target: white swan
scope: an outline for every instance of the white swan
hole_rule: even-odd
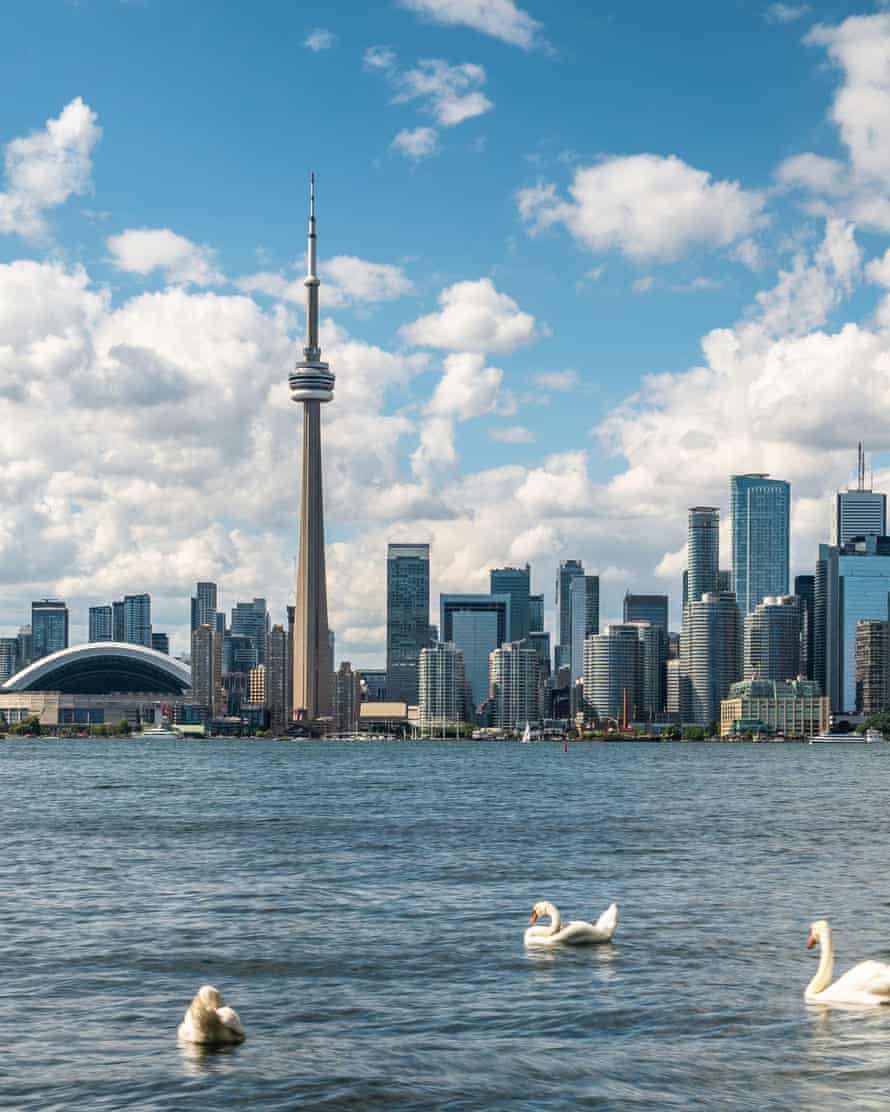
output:
[[[866,961],[856,965],[831,985],[834,957],[831,928],[827,920],[821,919],[811,925],[807,948],[820,945],[820,960],[817,972],[805,990],[805,1000],[810,1003],[873,1005],[890,1005],[890,964],[874,961]]]
[[[578,920],[562,923],[560,913],[557,907],[549,901],[541,901],[534,905],[528,927],[524,936],[525,946],[548,946],[560,944],[584,944],[605,942],[610,941],[618,925],[618,907],[613,902],[594,924]],[[549,925],[534,926],[540,917],[550,917]]]
[[[237,1012],[232,1008],[225,1005],[221,994],[214,986],[206,985],[201,987],[188,1008],[177,1032],[179,1038],[187,1042],[205,1045],[216,1045],[242,1042],[245,1038],[245,1032]]]

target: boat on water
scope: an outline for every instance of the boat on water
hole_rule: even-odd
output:
[[[520,739],[522,744],[526,744],[531,743],[532,739],[530,724],[527,721],[522,735]]]
[[[871,733],[877,733],[877,731],[868,731],[864,734],[859,734],[854,732],[833,734],[828,732],[812,736],[807,739],[809,745],[818,744],[829,744],[852,745],[870,744],[875,738],[868,736]]]
[[[163,723],[159,723],[146,728],[142,732],[140,736],[146,739],[152,740],[171,739],[177,739],[181,738],[182,734],[174,728],[167,724]]]

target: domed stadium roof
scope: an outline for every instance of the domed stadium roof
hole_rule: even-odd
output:
[[[18,672],[0,686],[0,692],[23,691],[56,691],[69,694],[156,694],[181,695],[191,687],[191,674],[189,668],[165,654],[140,645],[115,642],[95,642],[75,646],[50,654]]]

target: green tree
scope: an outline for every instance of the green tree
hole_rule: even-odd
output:
[[[700,741],[704,739],[705,735],[704,729],[700,726],[688,725],[683,727],[682,734],[682,739],[687,740]]]

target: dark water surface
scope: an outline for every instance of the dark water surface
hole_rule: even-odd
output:
[[[21,1109],[539,1109],[717,1108],[886,1109],[890,1100],[890,1011],[830,1011],[805,1005],[801,994],[816,965],[805,949],[809,921],[824,914],[833,922],[840,971],[863,958],[890,960],[890,871],[887,867],[890,747],[592,744],[570,746],[481,743],[342,743],[8,740],[0,743],[0,1034],[0,1106]],[[622,918],[614,945],[556,952],[526,953],[521,938],[533,901],[552,899],[567,917],[595,918],[615,898]],[[178,1047],[174,1032],[194,991],[214,982],[240,1013],[249,1037],[240,1048],[204,1055]]]

